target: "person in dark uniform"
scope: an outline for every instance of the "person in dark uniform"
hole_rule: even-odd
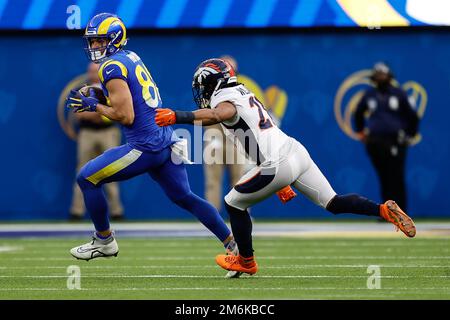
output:
[[[410,141],[417,133],[419,120],[416,112],[410,102],[406,93],[400,88],[392,85],[394,77],[388,65],[382,62],[378,62],[374,65],[371,78],[375,86],[366,91],[357,106],[354,116],[355,130],[360,140],[365,143],[368,154],[380,180],[382,201],[392,199],[397,202],[399,206],[406,209],[405,163],[407,150]]]

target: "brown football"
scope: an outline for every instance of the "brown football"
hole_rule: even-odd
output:
[[[93,91],[94,93],[94,97],[98,99],[101,104],[106,105],[107,105],[107,100],[104,94],[102,89],[98,87],[94,86],[85,86],[81,88],[80,87],[79,91],[82,95],[88,97],[90,96],[90,92]],[[92,89],[94,90],[89,90]]]

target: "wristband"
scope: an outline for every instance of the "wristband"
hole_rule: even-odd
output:
[[[195,116],[193,112],[191,111],[175,111],[176,121],[177,124],[192,124],[195,118]]]

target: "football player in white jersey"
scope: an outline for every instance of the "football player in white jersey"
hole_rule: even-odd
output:
[[[255,274],[258,268],[253,254],[252,237],[252,222],[247,209],[251,206],[276,193],[284,203],[296,196],[292,186],[316,204],[334,214],[349,213],[380,217],[392,223],[408,237],[415,237],[416,229],[413,221],[392,199],[381,205],[356,194],[337,195],[327,180],[311,158],[304,146],[295,139],[287,135],[274,124],[264,107],[257,99],[253,93],[237,82],[235,72],[229,63],[220,59],[210,59],[201,63],[196,69],[193,80],[193,89],[194,99],[200,110],[192,111],[175,111],[168,109],[157,109],[155,120],[158,125],[166,126],[178,123],[200,124],[204,126],[220,123],[227,135],[235,137],[250,159],[256,162],[256,166],[244,175],[225,197],[225,205],[230,217],[231,228],[239,249],[239,255],[217,255],[216,262],[225,270]]]

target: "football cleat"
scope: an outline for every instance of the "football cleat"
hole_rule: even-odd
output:
[[[114,234],[112,234],[106,239],[100,239],[95,232],[92,241],[77,247],[71,248],[70,252],[72,256],[78,259],[88,261],[95,258],[117,256],[119,251],[118,245],[114,237]]]
[[[416,228],[414,222],[393,200],[389,200],[380,206],[380,216],[386,220],[386,221],[390,222],[395,225],[397,231],[400,229],[406,236],[410,237],[414,237],[416,234]]]
[[[238,246],[237,245],[235,241],[236,240],[231,240],[228,245],[226,249],[226,253],[227,255],[231,255],[238,256],[239,254]],[[228,271],[228,272],[225,277],[226,278],[239,278],[242,274],[242,272],[236,271]]]
[[[227,255],[216,255],[216,263],[221,267],[226,270],[233,271],[237,271],[242,273],[246,273],[252,275],[256,273],[258,269],[257,264],[253,257],[245,258],[241,256]]]

